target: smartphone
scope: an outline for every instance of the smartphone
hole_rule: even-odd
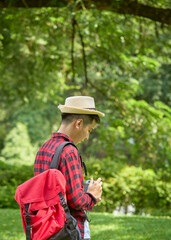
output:
[[[91,180],[87,180],[85,185],[84,186],[84,192],[87,192],[88,188],[89,185]]]

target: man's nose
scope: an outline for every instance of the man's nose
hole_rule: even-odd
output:
[[[89,138],[89,134],[86,138],[87,141]]]

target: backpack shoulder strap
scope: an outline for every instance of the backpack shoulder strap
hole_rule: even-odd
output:
[[[66,142],[62,142],[57,148],[55,152],[55,155],[54,155],[51,163],[49,169],[58,169],[59,162],[60,156],[60,155],[62,152],[63,148],[67,145],[70,145],[68,144],[75,146],[73,147],[77,148],[72,142],[64,141]]]

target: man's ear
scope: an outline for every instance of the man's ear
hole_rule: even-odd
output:
[[[79,119],[75,120],[74,127],[75,125],[76,129],[80,129],[83,125],[83,119]]]

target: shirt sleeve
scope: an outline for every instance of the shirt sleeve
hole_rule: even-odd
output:
[[[66,180],[66,190],[67,200],[70,207],[77,210],[92,210],[92,208],[96,203],[96,198],[90,194],[83,191],[84,186],[83,184],[84,182],[82,169],[80,157],[79,157],[77,149],[72,146],[66,146],[64,149],[63,153],[61,155],[61,160],[59,165],[59,169],[63,174]]]

